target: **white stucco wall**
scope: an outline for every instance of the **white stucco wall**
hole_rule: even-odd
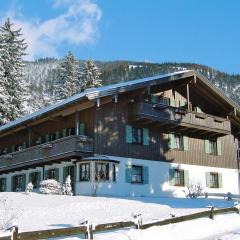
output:
[[[181,164],[168,163],[157,161],[139,159],[125,158],[113,156],[108,156],[109,159],[119,161],[116,170],[116,182],[113,182],[111,177],[112,173],[112,166],[110,163],[110,180],[105,182],[100,182],[98,185],[98,189],[97,194],[100,195],[127,196],[173,196],[184,197],[185,195],[183,191],[186,187],[181,187],[171,186],[169,183],[169,168],[177,168],[189,171],[189,182],[200,182],[206,192],[213,193],[225,193],[230,192],[238,195],[238,173],[237,169],[216,168],[200,166]],[[149,184],[136,184],[126,183],[125,178],[125,167],[130,164],[148,166],[149,170]],[[76,180],[76,194],[81,195],[91,195],[93,192],[91,182],[79,182],[79,163],[77,163]],[[222,173],[222,188],[206,188],[206,172],[215,172]],[[12,176],[20,174],[26,174],[26,184],[29,180],[28,178],[30,172],[37,171],[43,172],[43,167],[38,167],[38,168],[20,171],[2,175],[0,177],[7,177],[7,191],[11,191],[12,182],[11,184]],[[74,164],[71,162],[63,162],[58,164],[46,165],[45,170],[53,168],[59,168],[59,181],[63,183],[63,167]]]

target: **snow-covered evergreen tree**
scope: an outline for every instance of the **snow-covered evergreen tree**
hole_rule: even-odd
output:
[[[102,86],[102,81],[100,78],[101,73],[100,72],[98,68],[94,62],[95,61],[89,60],[85,62],[84,65],[82,72],[83,73],[79,76],[81,84],[82,91],[88,88],[91,88],[98,87]]]
[[[6,87],[6,79],[4,75],[4,71],[3,66],[0,60],[0,125],[5,124],[8,120],[7,116],[8,114],[8,102],[9,98],[8,93]]]
[[[0,27],[0,61],[2,65],[3,71],[3,76],[5,79],[6,88],[7,92],[8,111],[5,117],[9,122],[17,118],[23,114],[23,105],[25,93],[23,78],[23,69],[24,65],[22,57],[27,54],[25,52],[27,45],[24,38],[22,38],[21,29],[14,30],[12,24],[8,18],[2,27]]]
[[[59,66],[59,72],[56,84],[55,85],[55,96],[57,100],[62,100],[69,97],[73,95],[77,92],[77,74],[76,61],[72,53],[70,51]]]
[[[73,195],[72,191],[71,182],[71,177],[69,174],[68,177],[66,179],[64,187],[64,193],[65,195],[69,195],[72,196]]]

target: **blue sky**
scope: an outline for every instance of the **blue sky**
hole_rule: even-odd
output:
[[[13,1],[7,0],[0,0],[0,13],[1,23],[8,15],[19,26],[23,28],[24,35],[29,43],[29,59],[46,56],[63,57],[69,49],[78,57],[82,59],[111,60],[129,60],[159,62],[173,61],[180,62],[193,62],[208,65],[217,69],[231,73],[240,73],[240,0],[234,0],[159,0],[17,0]]]

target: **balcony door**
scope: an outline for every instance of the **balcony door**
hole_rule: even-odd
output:
[[[71,185],[73,193],[75,193],[75,189],[76,177],[76,166],[67,166],[63,168],[63,183],[65,183],[67,177],[70,175],[71,179]]]

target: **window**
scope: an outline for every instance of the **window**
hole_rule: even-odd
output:
[[[132,183],[143,183],[143,168],[144,167],[140,166],[133,165],[132,168]]]
[[[19,192],[21,191],[25,191],[25,175],[16,175],[18,176],[14,176],[13,179],[12,185],[13,187],[13,191]]]
[[[41,175],[40,172],[33,172],[29,174],[29,181],[33,184],[33,188],[38,188],[40,183],[40,179]]]
[[[166,105],[170,105],[170,99],[169,98],[161,97],[163,98],[159,98],[159,104]]]
[[[211,172],[210,175],[210,183],[209,187],[212,188],[219,188],[219,184],[218,173]]]
[[[6,190],[6,178],[0,178],[0,192],[5,192]]]
[[[95,180],[109,180],[109,163],[95,163]]]
[[[175,186],[184,186],[184,170],[176,169],[175,168],[174,172]]]
[[[217,155],[217,141],[215,140],[209,140],[209,148],[210,154]]]
[[[176,149],[183,150],[184,149],[183,142],[183,136],[179,135],[174,135],[174,148]]]
[[[80,164],[80,181],[89,181],[90,179],[90,163],[84,163]]]
[[[137,128],[133,127],[132,130],[132,143],[141,144],[143,143],[143,135],[142,130],[141,128]]]
[[[49,140],[52,141],[56,140],[56,133],[50,133],[49,136]]]
[[[116,182],[116,166],[114,163],[112,166],[112,181],[115,182]]]
[[[56,173],[55,169],[52,169],[48,170],[48,179],[56,179]]]

